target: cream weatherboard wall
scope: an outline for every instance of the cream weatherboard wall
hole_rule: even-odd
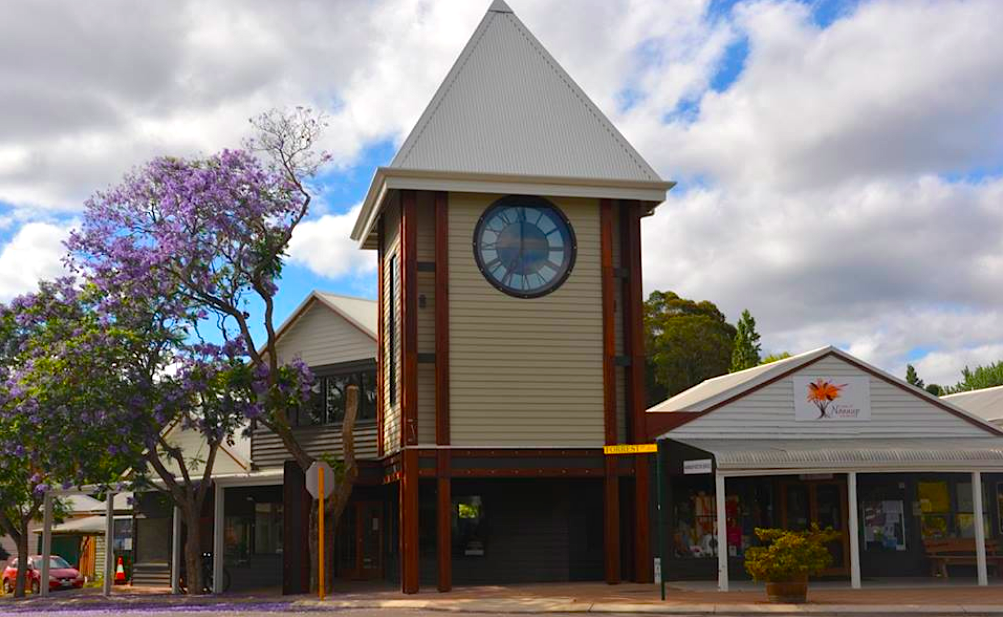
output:
[[[373,338],[316,300],[312,300],[297,320],[282,333],[277,345],[277,351],[280,362],[286,363],[298,356],[308,365],[313,367],[345,362],[376,358],[376,344]]]
[[[398,200],[394,199],[388,206],[383,215],[384,227],[383,236],[380,240],[383,244],[383,296],[380,300],[383,304],[384,315],[383,332],[384,337],[383,364],[385,372],[389,371],[391,354],[395,360],[395,370],[396,396],[392,402],[390,395],[390,374],[383,374],[383,397],[384,415],[382,440],[385,455],[400,450],[401,412],[401,378],[402,374],[401,341],[401,286],[400,266],[401,262],[400,247],[400,209]],[[395,285],[394,304],[390,305],[390,286]],[[390,327],[394,326],[393,343],[391,347]],[[395,256],[397,264],[395,268],[390,268]]]
[[[435,271],[419,268],[417,274],[417,289],[419,296],[417,319],[417,352],[420,357],[425,354],[435,354]],[[433,363],[419,361],[417,369],[417,412],[418,444],[435,444],[435,367]],[[417,219],[416,238],[416,257],[419,264],[435,262],[435,226],[434,191],[418,191],[416,197],[416,215]],[[424,304],[420,301],[424,296]]]
[[[376,340],[314,298],[305,308],[301,315],[282,333],[276,347],[280,361],[287,362],[298,356],[309,366],[318,367],[355,361],[376,360]],[[340,456],[342,426],[337,424],[293,429],[294,436],[307,453],[314,457],[326,453]],[[263,468],[280,466],[291,457],[278,436],[259,425],[253,432],[251,443],[251,458],[256,466]],[[377,432],[374,420],[358,421],[355,431],[356,457],[362,459],[374,459],[377,454]]]
[[[827,356],[818,361],[673,430],[668,436],[675,438],[758,439],[916,438],[958,436],[989,436],[986,430],[934,404],[918,392],[911,392],[868,373],[835,356]],[[795,422],[793,375],[800,375],[841,377],[862,376],[870,379],[871,419],[858,421]]]
[[[451,443],[455,446],[548,446],[597,447],[603,444],[602,315],[598,199],[552,198],[570,220],[579,246],[573,272],[559,289],[539,299],[520,299],[503,294],[487,282],[478,269],[472,251],[474,228],[480,216],[501,195],[450,193],[448,206],[449,234],[450,413]]]

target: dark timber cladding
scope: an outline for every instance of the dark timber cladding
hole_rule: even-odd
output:
[[[418,488],[418,452],[414,447],[417,443],[417,312],[418,307],[417,276],[417,232],[416,193],[412,190],[403,190],[401,194],[401,229],[402,257],[401,263],[402,297],[402,387],[401,410],[402,421],[401,444],[403,449],[401,476],[399,490],[401,581],[403,593],[417,593],[419,589],[419,574],[418,519],[419,511]]]
[[[448,296],[448,195],[444,192],[435,192],[434,199],[435,241],[434,245],[435,269],[435,421],[436,445],[447,447],[450,443],[449,418],[449,329]],[[451,500],[450,457],[448,449],[438,449],[436,457],[437,479],[437,539],[438,591],[443,592],[449,591],[452,586]]]
[[[283,481],[283,526],[284,548],[282,556],[283,578],[282,591],[283,595],[293,595],[309,592],[310,573],[309,535],[312,500],[305,486],[305,474],[296,461],[284,462]]]
[[[642,443],[646,438],[645,416],[646,398],[644,376],[645,360],[643,323],[643,292],[642,288],[640,223],[644,212],[644,204],[636,201],[621,201],[621,252],[628,275],[623,289],[625,350],[631,361],[627,371],[626,406],[630,443]],[[634,534],[634,580],[643,583],[652,582],[648,493],[649,489],[649,469],[647,456],[637,456],[635,462],[633,522]]]
[[[603,360],[604,428],[606,444],[617,444],[615,358],[615,284],[613,258],[613,202],[607,198],[600,201],[600,225],[602,304],[603,328],[602,332],[603,348]],[[620,583],[620,556],[619,483],[615,459],[609,456],[604,463],[604,570],[606,583],[613,584]]]

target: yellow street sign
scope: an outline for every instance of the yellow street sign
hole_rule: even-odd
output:
[[[636,454],[657,453],[657,444],[623,444],[607,445],[603,447],[604,454],[609,455]]]

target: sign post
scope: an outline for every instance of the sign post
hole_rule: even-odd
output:
[[[324,565],[325,549],[324,536],[325,538],[324,504],[325,498],[331,495],[335,488],[335,481],[332,468],[324,461],[314,461],[306,473],[306,489],[314,498],[318,499],[318,596],[322,601],[325,597],[326,588]]]

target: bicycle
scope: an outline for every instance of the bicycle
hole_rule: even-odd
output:
[[[213,556],[211,552],[204,552],[201,556],[201,561],[203,588],[202,591],[207,594],[213,593]],[[178,578],[179,590],[183,593],[188,593],[188,588],[185,563],[182,561]],[[229,570],[224,565],[223,572],[223,586],[222,591],[225,592],[229,590],[231,585],[231,578]]]

